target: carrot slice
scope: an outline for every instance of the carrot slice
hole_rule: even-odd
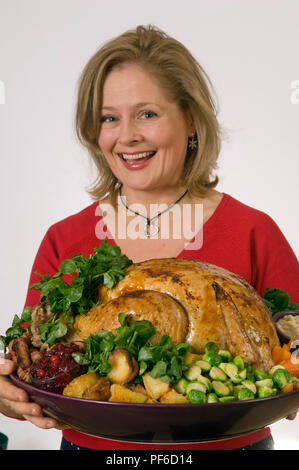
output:
[[[287,344],[289,351],[291,349],[293,342],[295,338],[295,336],[291,337],[291,338],[288,344]]]
[[[291,358],[291,354],[289,350],[283,349],[282,354],[282,361],[287,361]]]
[[[291,383],[286,384],[282,389],[281,392],[284,393],[288,393],[292,391],[293,391],[293,384]]]
[[[295,389],[299,389],[299,382],[297,382],[296,386],[295,384]]]
[[[281,347],[279,346],[274,346],[273,350],[272,348],[271,356],[274,363],[277,364],[282,360],[282,355],[283,351]]]
[[[297,378],[299,378],[299,360],[297,363],[297,361],[292,362],[292,360],[287,360],[289,361],[282,361],[280,364],[293,376]],[[299,355],[296,356],[299,358]]]

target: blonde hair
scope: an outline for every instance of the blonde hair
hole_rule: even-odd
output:
[[[76,115],[76,130],[79,140],[88,150],[98,170],[98,176],[88,191],[93,199],[100,200],[109,193],[111,200],[115,203],[120,183],[112,172],[98,144],[98,139],[100,128],[103,85],[108,74],[115,66],[126,63],[137,63],[159,78],[161,86],[167,91],[183,112],[190,111],[192,118],[198,144],[196,149],[188,149],[186,156],[182,178],[182,182],[193,195],[203,197],[210,188],[214,188],[218,182],[218,177],[212,178],[212,173],[217,167],[217,161],[220,150],[220,127],[216,117],[217,113],[213,95],[214,91],[209,78],[201,66],[184,45],[156,27],[150,26],[139,26],[135,29],[126,32],[108,42],[93,55],[85,67],[80,78]]]

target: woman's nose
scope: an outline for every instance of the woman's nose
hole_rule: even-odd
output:
[[[123,119],[121,123],[119,133],[119,137],[118,139],[120,144],[127,145],[142,140],[142,137],[140,132],[133,120],[129,119]]]

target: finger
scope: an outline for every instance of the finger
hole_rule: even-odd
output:
[[[286,419],[290,420],[294,420],[296,418],[297,414],[297,412],[296,412],[294,413],[293,413],[287,416]]]
[[[55,425],[55,429],[60,430],[70,429],[70,426],[60,422],[59,421],[56,427]]]
[[[12,373],[16,368],[16,364],[12,361],[11,360],[0,357],[0,375],[8,375]]]
[[[66,424],[59,421],[56,421],[57,425],[56,424],[55,429],[62,430],[66,429],[70,429],[70,426]],[[45,409],[44,411],[43,409],[44,415],[48,415],[48,413]],[[51,415],[48,416],[51,418]]]
[[[3,399],[2,402],[8,412],[10,416],[9,412],[11,412],[13,416],[23,417],[25,415],[40,416],[42,415],[42,411],[41,407],[37,404],[32,402],[20,402],[9,400]]]
[[[56,428],[56,426],[59,426],[59,423],[55,420],[54,419],[41,416],[37,416],[37,417],[31,415],[27,415],[23,414],[24,418],[36,426],[42,429],[47,429]]]
[[[6,399],[13,401],[17,401],[28,402],[29,398],[27,394],[23,389],[19,388],[12,384],[12,383],[9,379],[2,377],[0,377],[0,397]]]

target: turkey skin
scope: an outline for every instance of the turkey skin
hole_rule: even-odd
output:
[[[136,320],[150,320],[156,329],[155,342],[159,341],[163,334],[169,335],[174,343],[185,342],[191,345],[195,352],[202,353],[205,344],[209,341],[213,341],[222,349],[229,349],[233,355],[240,354],[244,360],[253,366],[269,370],[273,365],[271,354],[273,347],[280,344],[270,312],[255,289],[239,276],[217,266],[199,261],[175,258],[151,259],[126,268],[126,276],[111,291],[102,285],[99,290],[99,296],[102,303],[93,309],[85,316],[76,316],[75,327],[81,337],[85,338],[90,334],[105,329],[113,332],[119,326],[118,314],[123,312]]]

